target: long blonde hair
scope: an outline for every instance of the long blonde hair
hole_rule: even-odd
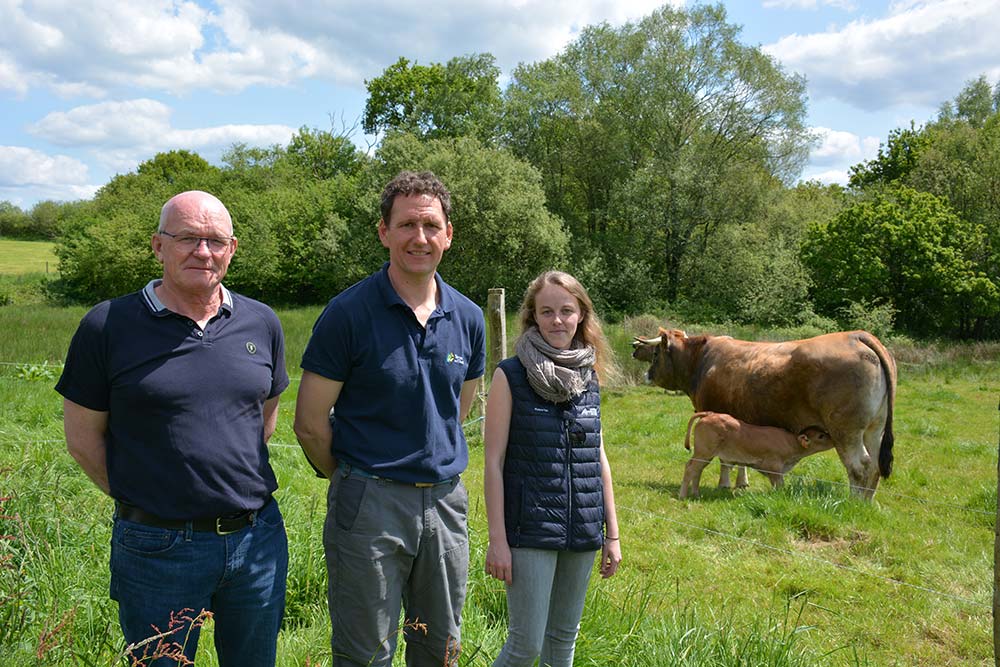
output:
[[[604,334],[601,322],[594,310],[593,303],[586,290],[580,282],[570,274],[559,271],[545,271],[532,281],[526,290],[519,311],[519,318],[522,336],[531,327],[537,326],[534,314],[537,294],[547,284],[555,285],[564,289],[576,299],[581,311],[581,318],[574,336],[574,340],[595,349],[595,360],[594,369],[603,382],[618,376],[618,370],[613,354]]]

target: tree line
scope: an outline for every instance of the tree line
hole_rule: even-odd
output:
[[[622,26],[593,25],[551,59],[517,66],[504,89],[492,54],[468,54],[425,66],[402,58],[369,81],[361,125],[379,141],[369,153],[355,147],[350,132],[302,127],[284,147],[231,146],[217,167],[188,150],[157,154],[129,174],[116,176],[89,201],[42,205],[54,209],[57,223],[31,233],[56,237],[63,292],[88,302],[137,289],[157,271],[147,245],[163,202],[174,193],[193,188],[214,192],[230,207],[241,244],[226,281],[232,288],[273,303],[320,303],[378,267],[384,256],[375,233],[380,187],[400,169],[433,169],[454,194],[455,243],[440,269],[456,287],[482,303],[490,286],[518,293],[543,268],[566,268],[581,278],[608,317],[669,309],[695,319],[778,325],[836,321],[841,327],[864,321],[919,336],[1000,337],[1000,86],[992,89],[984,76],[968,83],[930,122],[892,131],[874,159],[854,167],[847,187],[795,182],[816,139],[806,126],[806,84],[757,47],[746,46],[722,6],[666,7]],[[4,216],[36,217],[0,204],[0,233],[8,234]]]

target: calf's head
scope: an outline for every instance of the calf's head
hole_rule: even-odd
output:
[[[803,448],[807,448],[811,446],[816,447],[825,447],[829,444],[830,436],[824,431],[817,427],[811,426],[802,430],[797,437]]]

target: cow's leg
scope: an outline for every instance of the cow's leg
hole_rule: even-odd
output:
[[[864,438],[865,447],[870,456],[871,461],[868,467],[867,476],[864,482],[864,497],[869,500],[873,498],[878,487],[881,477],[878,462],[884,428],[884,421],[880,421],[865,431]]]
[[[679,496],[681,499],[686,498],[689,490],[693,497],[698,497],[700,494],[700,479],[702,472],[711,459],[703,459],[696,454],[687,462]]]
[[[878,473],[877,460],[873,459],[866,448],[863,433],[859,431],[843,435],[833,436],[836,443],[836,451],[847,471],[852,494],[859,496],[865,499],[870,499],[874,493],[874,487],[870,486],[873,469],[877,478]]]

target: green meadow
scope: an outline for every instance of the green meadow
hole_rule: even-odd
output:
[[[734,493],[714,489],[717,462],[705,470],[700,500],[679,501],[677,492],[687,454],[682,442],[691,407],[687,399],[636,382],[645,369],[627,357],[632,334],[651,334],[656,318],[645,316],[607,327],[624,370],[622,383],[603,392],[605,443],[614,473],[625,560],[617,576],[606,581],[594,576],[584,616],[575,665],[747,665],[993,665],[991,608],[1000,384],[1000,346],[886,341],[900,363],[894,472],[870,504],[849,497],[845,473],[833,450],[804,459],[782,490],[773,493],[764,477],[753,472],[749,491]],[[124,665],[115,604],[107,598],[111,501],[93,487],[64,450],[60,398],[53,389],[68,342],[85,308],[10,305],[0,309],[0,498],[0,654],[4,665]],[[279,647],[279,665],[328,665],[330,660],[321,533],[325,509],[325,481],[315,478],[297,447],[291,427],[297,384],[295,380],[281,401],[279,425],[271,444],[271,456],[281,487],[277,495],[288,525],[291,556],[286,616]],[[490,665],[505,637],[504,587],[482,573],[486,542],[480,423],[469,420],[471,462],[465,480],[470,492],[471,573],[463,623],[463,665]],[[287,335],[289,367],[294,375],[318,308],[278,310]],[[209,621],[199,651],[198,665],[215,665]],[[742,337],[781,337],[798,332],[726,331]]]
[[[26,241],[0,238],[0,275],[16,275],[30,273],[56,273],[58,260],[53,251],[54,243],[42,241]]]

